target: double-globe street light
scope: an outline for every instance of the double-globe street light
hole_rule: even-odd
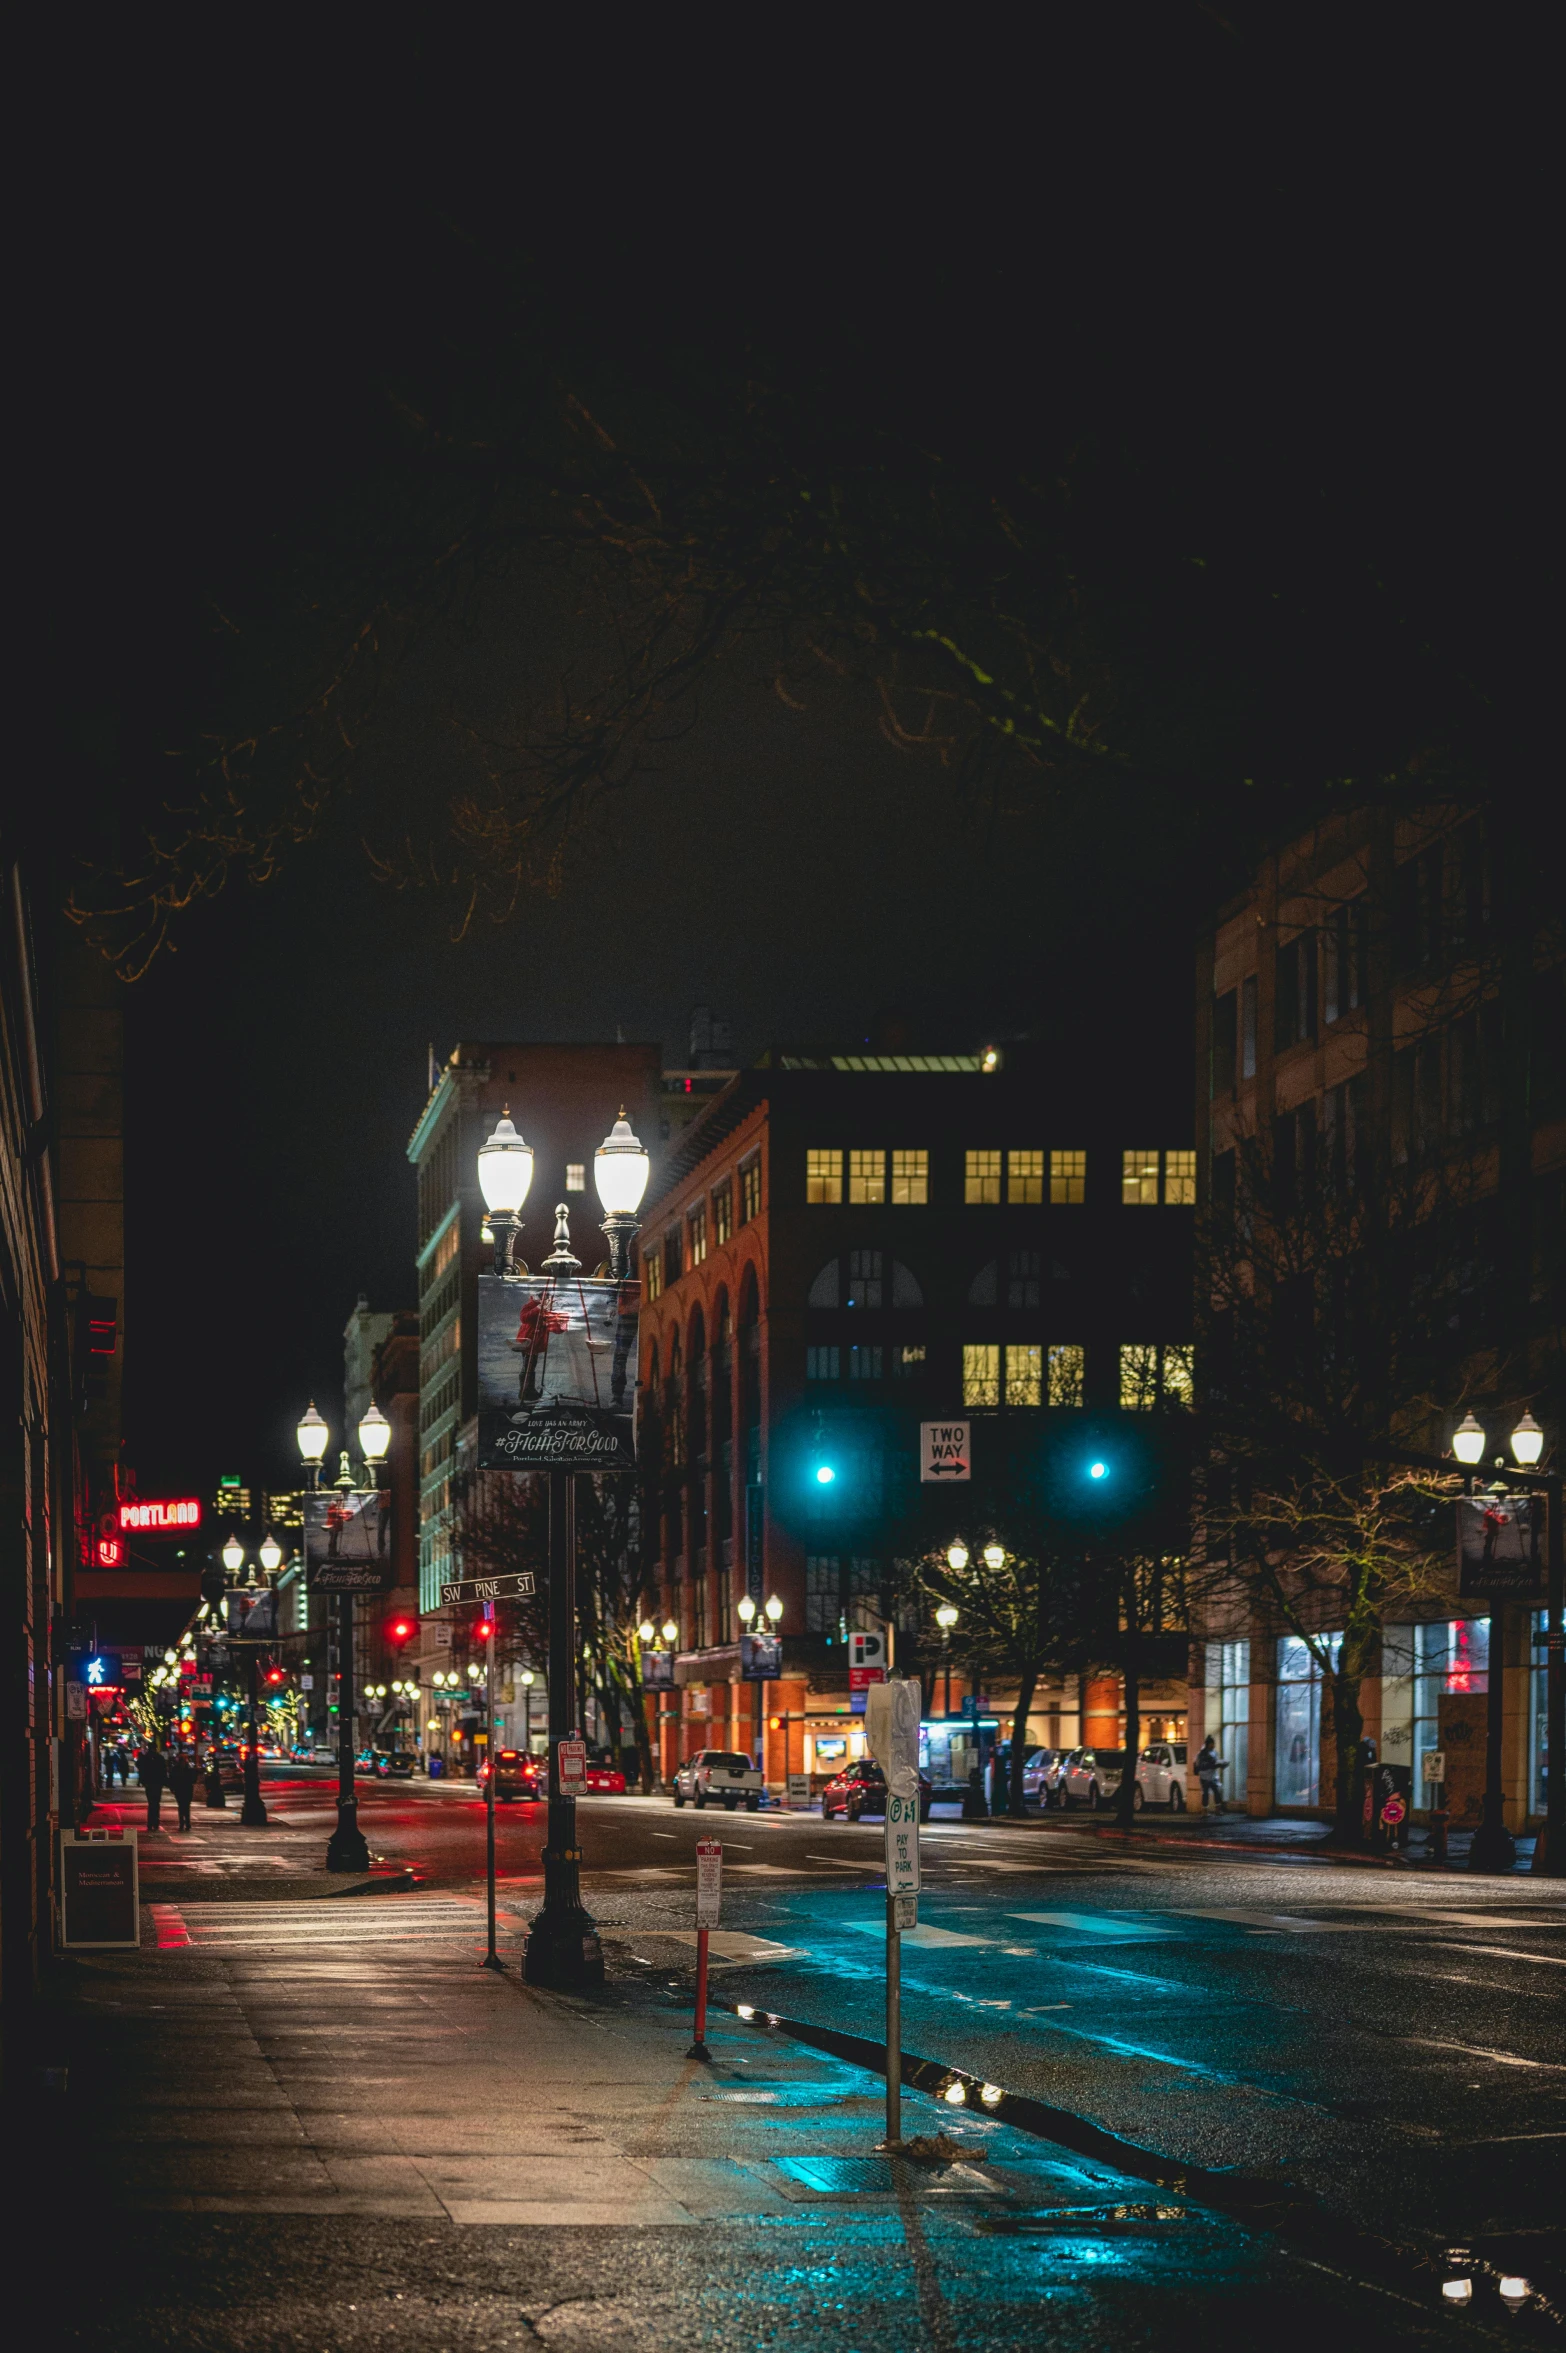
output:
[[[575,1473],[560,1466],[548,1470],[548,1830],[544,1855],[544,1901],[528,1936],[523,1969],[528,1982],[560,1988],[601,1981],[604,1963],[595,1925],[581,1901],[574,1795],[565,1789],[561,1768],[563,1745],[576,1738]],[[477,1172],[494,1241],[494,1273],[503,1280],[513,1277],[515,1244],[534,1171],[534,1152],[513,1124],[508,1105],[491,1136],[478,1148]],[[632,1130],[623,1110],[594,1157],[595,1184],[604,1213],[602,1229],[610,1245],[610,1280],[628,1279],[630,1250],[650,1170],[650,1159]],[[558,1283],[580,1275],[580,1263],[568,1249],[568,1205],[557,1205],[554,1249],[540,1270]]]
[[[347,1590],[338,1595],[338,1819],[327,1849],[326,1866],[329,1871],[364,1872],[370,1868],[369,1849],[358,1824],[355,1784],[356,1720],[354,1665],[354,1594]],[[312,1493],[319,1490],[321,1462],[329,1439],[328,1426],[312,1402],[297,1426],[297,1442]],[[373,1402],[357,1427],[364,1464],[377,1478],[391,1439],[391,1424]]]
[[[1510,1471],[1499,1457],[1494,1468],[1499,1484],[1544,1492],[1547,1500],[1546,1743],[1546,1825],[1535,1849],[1535,1872],[1566,1877],[1566,1641],[1563,1637],[1563,1560],[1562,1481],[1560,1470],[1539,1472],[1546,1434],[1528,1410],[1510,1433],[1511,1451],[1519,1469]],[[1503,1757],[1503,1660],[1499,1597],[1492,1598],[1488,1658],[1486,1729],[1486,1782],[1481,1823],[1474,1835],[1470,1855],[1471,1868],[1482,1870],[1508,1869],[1515,1860],[1515,1843],[1504,1822]],[[1452,1454],[1468,1470],[1479,1471],[1489,1442],[1485,1429],[1471,1410],[1452,1434]]]

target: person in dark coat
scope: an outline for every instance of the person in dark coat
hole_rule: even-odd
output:
[[[196,1780],[195,1766],[185,1751],[177,1751],[169,1760],[167,1771],[167,1785],[177,1807],[178,1829],[188,1832],[191,1828],[191,1806]]]
[[[159,1829],[161,1797],[167,1780],[167,1770],[164,1758],[155,1745],[149,1744],[140,1754],[138,1761],[138,1774],[147,1802],[147,1829],[150,1833]]]

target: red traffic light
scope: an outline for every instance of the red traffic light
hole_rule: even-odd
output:
[[[400,1645],[411,1639],[417,1629],[415,1620],[405,1617],[399,1617],[387,1623],[385,1630],[386,1639],[391,1643]]]
[[[286,1679],[286,1671],[280,1667],[274,1666],[268,1670],[266,1679],[268,1684],[273,1686],[283,1683]]]
[[[481,1641],[487,1640],[491,1637],[493,1629],[491,1623],[485,1620],[481,1620],[474,1625],[473,1632],[474,1638]]]

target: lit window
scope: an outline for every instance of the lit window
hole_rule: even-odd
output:
[[[1084,1401],[1084,1348],[1077,1344],[1052,1344],[1048,1350],[1048,1404],[1053,1407],[1080,1408]]]
[[[923,1373],[927,1356],[926,1343],[905,1343],[893,1349],[893,1368],[895,1377],[917,1377]]]
[[[879,1344],[863,1344],[855,1343],[849,1347],[849,1378],[881,1380],[883,1372],[883,1347]]]
[[[1005,1372],[1006,1402],[1012,1406],[1039,1406],[1043,1400],[1042,1348],[1037,1343],[1007,1344],[1005,1351]]]
[[[1159,1151],[1123,1151],[1122,1190],[1123,1205],[1157,1205],[1159,1194]]]
[[[569,1163],[566,1169],[566,1191],[571,1192],[585,1192],[585,1164]]]
[[[1120,1349],[1120,1407],[1125,1410],[1152,1410],[1158,1401],[1158,1349],[1154,1344],[1123,1344]]]
[[[1007,1200],[1013,1204],[1041,1204],[1044,1197],[1044,1155],[1042,1150],[1013,1150],[1008,1153],[1007,1182]]]
[[[1165,1176],[1164,1197],[1165,1205],[1195,1206],[1196,1197],[1196,1154],[1194,1150],[1169,1150],[1165,1154]]]
[[[849,1150],[849,1199],[851,1204],[884,1204],[886,1191],[885,1152],[879,1150]]]
[[[714,1242],[716,1247],[721,1247],[729,1241],[733,1230],[733,1190],[731,1181],[726,1180],[712,1192]]]
[[[761,1203],[761,1166],[759,1155],[747,1161],[740,1169],[740,1223],[749,1222],[759,1214]]]
[[[1083,1204],[1085,1200],[1086,1151],[1053,1149],[1050,1154],[1050,1200],[1053,1205]]]
[[[963,1344],[963,1402],[965,1406],[998,1406],[1000,1402],[1000,1348],[991,1344]]]
[[[842,1154],[841,1150],[807,1149],[807,1204],[837,1204],[842,1202]]]
[[[840,1348],[836,1345],[808,1346],[806,1374],[808,1380],[837,1380],[840,1376]]]
[[[643,1254],[641,1265],[644,1305],[658,1300],[663,1288],[663,1270],[660,1252],[654,1249]]]
[[[924,1149],[892,1150],[892,1178],[891,1201],[893,1205],[926,1205],[928,1201],[928,1151]]]
[[[708,1249],[707,1216],[706,1203],[702,1202],[689,1213],[689,1264],[694,1267],[705,1261]]]
[[[969,1204],[998,1204],[1001,1197],[1001,1152],[997,1150],[968,1150],[965,1162],[965,1201]]]
[[[1168,1404],[1189,1408],[1194,1402],[1194,1351],[1190,1345],[1167,1345],[1163,1352],[1163,1395]]]

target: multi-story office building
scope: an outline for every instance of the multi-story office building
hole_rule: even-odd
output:
[[[768,1778],[833,1766],[859,1737],[848,1711],[845,1629],[883,1617],[889,1554],[918,1505],[921,1423],[959,1416],[973,1423],[976,1461],[1090,1450],[1116,1429],[1144,1447],[1173,1428],[1191,1398],[1190,1275],[1195,1162],[1180,1074],[1170,1072],[1166,1099],[1131,1108],[1090,1103],[1041,1049],[959,1055],[774,1053],[738,1076],[674,1144],[644,1210],[640,1241],[642,1437],[656,1611],[680,1626],[675,1687],[658,1701],[662,1771],[701,1745],[755,1746],[753,1692],[741,1682],[739,1597],[781,1600],[785,1675],[766,1692]],[[1120,1708],[1119,1680],[1103,1674],[1040,1692],[1033,1728],[1040,1740],[1113,1736]],[[1147,1717],[1180,1736],[1184,1679],[1147,1691]]]
[[[1217,1230],[1244,1226],[1246,1185],[1291,1213],[1303,1257],[1295,1282],[1322,1289],[1308,1254],[1343,1249],[1340,1289],[1355,1293],[1354,1253],[1375,1226],[1408,1256],[1397,1331],[1362,1335],[1361,1344],[1400,1364],[1374,1417],[1406,1446],[1441,1449],[1469,1406],[1501,1441],[1526,1406],[1558,1441],[1562,1408],[1561,1286],[1566,1105],[1560,916],[1518,866],[1531,852],[1470,807],[1433,806],[1415,811],[1354,808],[1279,847],[1220,913],[1200,952],[1197,1091],[1201,1189]],[[1543,1692],[1526,1610],[1460,1602],[1454,1591],[1402,1609],[1384,1631],[1383,1674],[1364,1685],[1360,1702],[1383,1759],[1410,1767],[1416,1809],[1423,1804],[1422,1759],[1468,1708],[1462,1742],[1476,1763],[1448,1793],[1453,1820],[1473,1819],[1482,1772],[1482,1716],[1491,1672],[1505,1675],[1507,1818],[1514,1829],[1541,1808]],[[1237,1613],[1198,1648],[1191,1728],[1216,1730],[1230,1765],[1230,1795],[1254,1812],[1330,1810],[1335,1790],[1332,1742],[1323,1740],[1320,1680],[1301,1640],[1260,1610]],[[1413,1328],[1425,1260],[1427,1320]],[[1379,1209],[1356,1225],[1358,1203]]]
[[[477,1173],[477,1150],[506,1107],[535,1153],[534,1175],[516,1255],[536,1265],[551,1249],[557,1202],[569,1209],[571,1248],[589,1271],[607,1254],[592,1171],[593,1156],[623,1105],[658,1163],[665,1110],[661,1050],[656,1044],[541,1045],[464,1043],[456,1047],[439,1074],[407,1149],[417,1174],[417,1256],[419,1287],[419,1601],[433,1645],[440,1581],[452,1574],[456,1538],[453,1488],[477,1404],[476,1281],[489,1259]]]

